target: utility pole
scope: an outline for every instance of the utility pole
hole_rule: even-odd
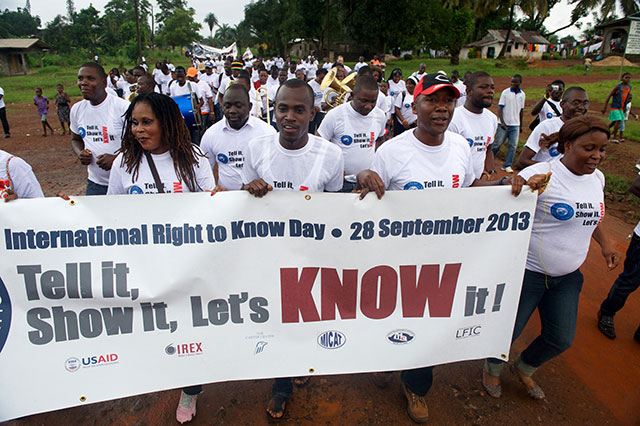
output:
[[[140,32],[139,11],[139,0],[134,0],[135,11],[136,31],[137,39],[138,57],[138,61],[140,64],[142,60],[142,56],[141,39]]]

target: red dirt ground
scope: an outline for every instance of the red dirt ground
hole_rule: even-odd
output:
[[[640,298],[637,293],[630,297],[625,307],[616,317],[617,340],[608,340],[597,330],[596,315],[599,305],[622,266],[609,273],[597,245],[593,244],[582,270],[585,280],[581,298],[576,339],[572,348],[540,369],[534,377],[547,393],[547,400],[540,402],[529,399],[515,377],[506,368],[502,378],[504,395],[499,401],[486,396],[480,384],[481,360],[436,367],[434,385],[427,398],[431,413],[430,425],[640,425],[640,345],[631,338],[640,321]],[[412,424],[405,411],[406,404],[397,375],[389,388],[382,390],[375,387],[366,374],[337,376],[313,377],[307,387],[295,390],[282,425],[396,425]],[[74,196],[84,194],[86,170],[72,154],[69,136],[42,137],[39,120],[31,104],[10,104],[7,109],[12,138],[0,141],[0,148],[22,157],[31,164],[47,196],[53,196],[58,190]],[[179,390],[171,390],[30,416],[4,423],[9,426],[63,425],[174,425]],[[264,410],[269,397],[271,381],[234,382],[206,385],[198,403],[198,413],[192,425],[262,425],[267,423]],[[607,227],[615,239],[618,250],[624,255],[634,224],[629,218],[633,213],[625,201],[608,201]],[[629,141],[623,144],[609,146],[609,156],[601,168],[616,174],[633,177],[635,160],[640,156],[640,142]],[[534,338],[539,330],[538,321],[532,321],[514,347],[512,357]],[[562,76],[568,84],[614,79],[618,76],[593,74],[589,76]],[[522,88],[543,87],[553,77],[526,77]],[[498,91],[508,86],[508,78],[495,78]],[[596,111],[603,105],[597,103],[590,108]],[[59,133],[58,123],[51,122]]]

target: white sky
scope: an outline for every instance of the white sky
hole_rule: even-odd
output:
[[[244,7],[250,0],[225,1],[221,0],[187,0],[188,5],[196,10],[195,20],[203,25],[200,32],[204,36],[209,36],[208,26],[203,21],[205,16],[210,12],[214,12],[221,24],[236,25],[244,18]],[[52,20],[57,14],[66,14],[66,0],[31,0],[31,13],[39,16],[44,26],[48,22]],[[545,22],[546,27],[551,31],[568,24],[570,20],[571,7],[566,0],[563,0],[551,10],[550,15]],[[76,10],[88,7],[90,3],[101,12],[109,0],[74,0]],[[18,7],[24,7],[26,0],[2,0],[2,9],[14,10]],[[578,39],[581,31],[574,26],[557,34],[561,37],[571,34]],[[151,4],[157,9],[155,1],[150,0]],[[592,20],[584,19],[585,23]]]

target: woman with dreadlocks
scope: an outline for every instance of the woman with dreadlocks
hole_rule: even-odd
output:
[[[175,102],[169,97],[155,93],[137,95],[125,113],[125,129],[120,150],[111,170],[107,194],[131,194],[197,192],[213,190],[215,186],[212,171],[208,162],[199,148],[191,143],[188,129]]]

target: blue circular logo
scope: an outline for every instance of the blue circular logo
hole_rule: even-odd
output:
[[[344,135],[341,137],[341,141],[343,144],[348,146],[352,144],[353,140],[351,136],[348,135]]]
[[[217,157],[218,161],[219,161],[224,164],[227,164],[228,162],[229,161],[227,156],[221,153],[220,155],[219,153]]]
[[[0,278],[0,352],[1,352],[8,338],[11,323],[12,315],[12,307],[11,302],[8,291],[3,282]]]
[[[390,91],[390,94],[392,97],[395,96],[396,92],[392,91]]]
[[[424,189],[423,183],[422,185],[421,183],[414,181],[413,181],[406,183],[403,189],[406,190],[420,190]]]
[[[469,138],[466,138],[466,139],[468,142],[471,148],[472,147],[473,147],[474,142],[473,139]]]
[[[557,149],[557,146],[555,145],[549,148],[549,153],[551,157],[555,157],[559,155],[561,155],[560,154]]]
[[[564,221],[568,220],[572,218],[574,214],[574,209],[569,205],[565,203],[557,203],[552,205],[550,211],[555,218],[559,220]]]
[[[129,189],[128,193],[131,194],[143,194],[143,190],[138,186],[134,185]]]
[[[84,138],[86,135],[86,131],[83,127],[79,127],[78,129],[79,131],[79,136],[80,134],[81,138]]]
[[[547,119],[549,119],[553,117],[553,114],[550,112],[549,111],[546,115]]]
[[[411,104],[409,103],[405,103],[404,106],[406,108],[410,108],[411,106]]]

